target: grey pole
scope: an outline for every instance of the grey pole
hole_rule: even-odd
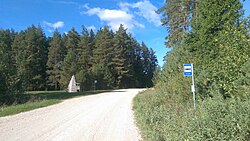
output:
[[[94,91],[96,91],[96,88],[97,80],[94,80]]]
[[[192,86],[191,87],[193,94],[194,108],[194,114],[196,111],[196,102],[195,91],[194,78],[194,73],[193,64],[191,64],[192,70]]]

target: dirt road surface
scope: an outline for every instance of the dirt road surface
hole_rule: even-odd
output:
[[[91,95],[67,100],[61,103],[47,107],[15,115],[0,118],[0,140],[3,141],[74,141],[136,141],[140,140],[140,134],[134,123],[132,108],[132,99],[141,89],[127,89],[125,90],[119,90],[95,95]]]

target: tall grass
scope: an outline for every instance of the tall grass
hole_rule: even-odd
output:
[[[194,116],[193,105],[192,100],[181,100],[177,97],[165,95],[156,90],[150,90],[135,96],[133,110],[134,108],[137,123],[141,131],[143,139],[147,141],[182,141],[186,140],[191,141],[202,141],[209,140],[213,141],[215,140],[222,141],[220,140],[231,141],[250,141],[250,101],[248,100],[243,101],[232,99],[225,100],[219,97],[216,97],[202,101],[198,101],[196,114]]]

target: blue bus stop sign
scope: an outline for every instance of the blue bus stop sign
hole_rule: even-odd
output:
[[[193,68],[193,64],[183,64],[184,68],[184,76],[192,76],[192,82],[191,89],[193,93],[194,108],[194,112],[196,112],[196,105],[195,90],[194,79]]]
[[[184,76],[192,76],[193,74],[193,69],[191,64],[185,64],[183,65],[184,67]]]

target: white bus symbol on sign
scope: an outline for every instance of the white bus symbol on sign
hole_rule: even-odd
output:
[[[190,64],[184,64],[184,76],[192,76],[192,65]]]

